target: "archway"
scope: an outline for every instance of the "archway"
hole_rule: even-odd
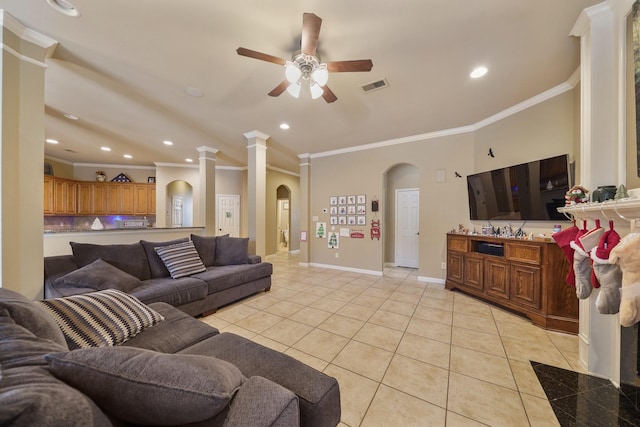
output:
[[[291,193],[289,188],[284,185],[280,185],[276,190],[276,210],[276,240],[276,253],[288,253],[290,249],[290,224],[291,218],[290,214],[291,210]]]
[[[385,223],[386,235],[384,253],[384,261],[388,264],[418,268],[418,249],[419,237],[418,233],[419,223],[419,171],[414,165],[403,163],[390,167],[385,174]]]
[[[169,183],[166,188],[166,224],[171,227],[189,227],[193,226],[193,188],[188,182],[181,180],[176,180]]]

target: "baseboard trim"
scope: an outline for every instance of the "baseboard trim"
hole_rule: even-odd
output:
[[[383,276],[383,272],[381,271],[370,270],[339,266],[333,265],[314,263],[310,263],[309,266],[321,268],[331,269],[350,272],[379,276]]]
[[[445,280],[443,279],[425,276],[418,276],[418,281],[421,282],[427,282],[432,283],[445,285]]]

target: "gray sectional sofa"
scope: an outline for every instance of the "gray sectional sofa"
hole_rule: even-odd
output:
[[[51,301],[34,302],[15,292],[0,288],[0,424],[18,427],[38,425],[84,426],[184,425],[193,426],[255,427],[336,426],[340,420],[340,391],[336,380],[288,356],[233,334],[223,333],[165,303],[139,304],[143,309],[155,311],[162,319],[121,344],[113,346],[69,349],[68,333],[42,306]],[[89,294],[70,298],[90,299]]]
[[[205,237],[191,234],[191,238],[160,242],[141,241],[137,243],[102,245],[70,242],[73,255],[44,257],[44,298],[62,297],[107,289],[119,289],[136,297],[144,303],[165,302],[193,316],[212,314],[220,307],[260,291],[269,291],[271,284],[272,264],[262,261],[260,256],[248,255],[248,238],[236,238],[227,236]],[[155,249],[189,241],[193,242],[206,271],[174,279]]]

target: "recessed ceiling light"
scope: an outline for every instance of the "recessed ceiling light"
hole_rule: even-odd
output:
[[[46,139],[46,142],[50,144],[57,144],[60,142],[54,139]]]
[[[185,161],[190,163],[193,162],[193,159],[189,158],[186,158]]]
[[[186,93],[190,96],[198,98],[203,97],[204,95],[203,91],[201,89],[194,87],[186,87],[185,90]]]
[[[102,149],[100,150],[108,152],[112,150],[108,147],[104,146],[100,148]]]
[[[478,66],[480,67],[477,67],[471,72],[470,77],[473,78],[479,78],[485,75],[488,71],[488,69],[487,68],[483,66]]]
[[[71,120],[77,120],[80,119],[76,116],[72,114],[64,114],[64,118],[65,117]]]
[[[168,140],[164,140],[166,141],[163,141],[163,145],[164,144],[168,146],[174,145],[173,144],[173,142]]]
[[[279,127],[284,130],[286,130],[290,129],[290,125],[286,123],[281,123]]]
[[[78,17],[80,14],[76,7],[69,2],[65,0],[47,0],[47,3],[55,10],[68,16],[74,17]]]
[[[132,157],[132,155],[128,154],[124,154],[123,157],[129,159],[133,158]]]

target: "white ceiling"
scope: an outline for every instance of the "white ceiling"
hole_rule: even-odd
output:
[[[81,13],[76,19],[57,12],[44,0],[0,0],[0,6],[24,25],[60,42],[45,73],[46,137],[61,141],[57,146],[47,145],[45,154],[75,163],[151,165],[155,162],[183,163],[188,156],[197,162],[199,145],[218,148],[218,165],[247,165],[246,132],[257,130],[269,135],[267,161],[271,166],[298,172],[298,154],[320,152],[471,125],[566,81],[579,65],[579,40],[568,35],[581,10],[602,0],[404,0],[395,2],[376,0],[240,0],[232,1],[196,0],[169,1],[159,0],[69,0]],[[284,79],[284,69],[278,65],[236,55],[236,48],[243,47],[288,59],[299,46],[303,12],[312,12],[323,18],[318,51],[324,61],[372,58],[373,70],[367,73],[330,73],[329,86],[339,99],[331,104],[307,98],[295,99],[285,93],[275,99],[266,94]],[[390,87],[365,94],[360,86],[385,77]],[[488,66],[489,74],[475,81],[468,76],[476,65]],[[201,99],[186,95],[185,87],[197,87],[205,93]],[[74,122],[63,117],[66,112],[81,118]],[[292,125],[287,132],[278,127],[282,121]],[[172,148],[161,144],[164,139],[174,141]],[[108,145],[113,151],[106,153],[99,148]],[[134,157],[129,160],[122,157],[126,152]]]

